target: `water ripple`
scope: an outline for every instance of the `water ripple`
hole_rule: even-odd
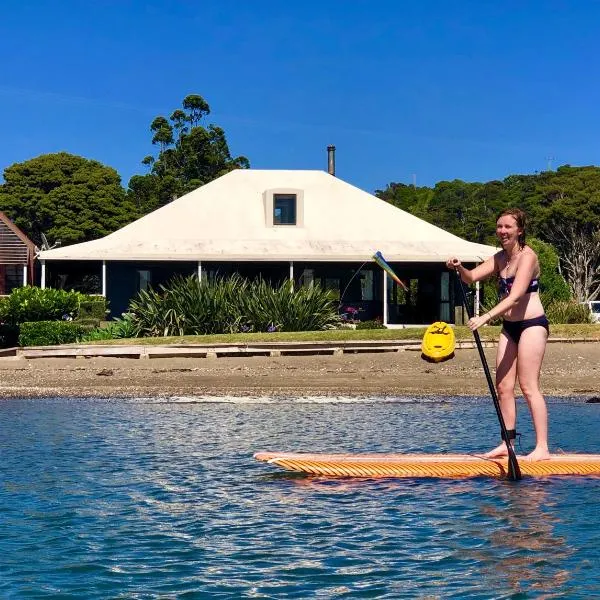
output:
[[[587,598],[600,596],[600,478],[527,479],[517,484],[486,478],[463,480],[331,480],[278,472],[252,460],[252,452],[261,449],[320,451],[474,452],[492,445],[498,436],[493,410],[487,400],[476,398],[415,399],[215,398],[56,400],[7,400],[0,403],[0,596],[4,598],[476,598]],[[599,452],[597,434],[600,423],[598,407],[575,400],[550,403],[553,443],[564,450]],[[524,419],[521,428],[527,441],[532,439],[531,425]]]

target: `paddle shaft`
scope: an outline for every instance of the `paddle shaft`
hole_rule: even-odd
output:
[[[492,398],[500,426],[501,432],[501,436],[507,446],[508,456],[508,477],[512,480],[520,480],[522,476],[514,451],[509,438],[505,422],[501,410],[495,387],[490,372],[478,331],[474,329],[473,333],[476,344]],[[462,280],[457,269],[456,274],[461,292],[462,302],[469,318],[474,317],[470,309],[467,297]]]

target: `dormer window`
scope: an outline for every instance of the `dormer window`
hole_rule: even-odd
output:
[[[304,193],[302,189],[284,188],[277,188],[264,191],[264,198],[265,218],[267,227],[292,226],[299,227],[303,227],[304,223]]]
[[[273,225],[296,225],[296,217],[297,211],[296,207],[297,199],[296,194],[273,194]]]

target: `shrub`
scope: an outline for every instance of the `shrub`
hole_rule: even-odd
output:
[[[19,342],[19,346],[38,346],[57,345],[76,342],[84,336],[85,332],[85,327],[75,322],[59,321],[35,321],[35,322],[23,322],[20,327]]]
[[[90,297],[80,300],[78,312],[77,320],[94,320],[99,322],[105,320],[107,312],[107,303],[105,298],[100,296]]]
[[[149,333],[149,335],[173,335],[227,333],[234,333],[243,329],[244,316],[243,312],[244,298],[251,294],[249,281],[236,274],[228,278],[219,277],[200,281],[194,276],[188,277],[176,277],[165,287],[161,286],[162,298],[162,314],[155,313],[152,318],[161,317],[161,328],[155,328],[156,333]]]
[[[592,322],[592,317],[588,307],[585,305],[580,304],[573,300],[567,301],[554,301],[545,306],[545,312],[550,323],[555,324],[580,324]],[[496,303],[491,303],[482,307],[479,314],[483,315],[494,307]],[[489,322],[490,325],[502,325],[502,317],[498,317]]]
[[[362,321],[356,324],[356,330],[377,329],[385,329],[385,327],[380,319],[375,319],[369,320]]]
[[[538,257],[540,265],[540,293],[542,302],[545,306],[557,301],[568,301],[571,297],[571,292],[567,282],[559,271],[559,257],[554,247],[550,244],[542,241],[535,238],[531,238],[528,243],[536,253]]]
[[[245,295],[240,299],[243,303],[241,312],[244,318],[246,327],[251,331],[311,331],[322,330],[339,324],[338,303],[328,292],[317,285],[302,286],[295,289],[292,281],[288,280],[281,283],[278,287],[274,288],[261,279],[250,282]]]
[[[196,335],[216,333],[229,333],[255,331],[303,331],[324,329],[339,322],[336,302],[321,288],[313,285],[294,289],[292,281],[286,281],[274,288],[261,279],[249,281],[236,274],[228,278],[216,278],[199,281],[195,276],[174,278],[167,286],[160,286],[159,292],[151,288],[140,293],[129,305],[130,321],[136,336]]]
[[[568,301],[555,301],[546,307],[546,314],[551,324],[571,324],[592,323],[592,317],[587,305],[581,304],[573,300]]]
[[[100,326],[100,322],[98,319],[92,318],[88,318],[82,319],[78,318],[74,320],[76,323],[81,325],[85,328],[91,330]]]
[[[80,300],[87,297],[77,292],[60,290],[48,288],[44,289],[32,286],[28,286],[14,289],[11,294],[0,303],[0,318],[4,323],[17,324],[26,322],[60,320],[66,317],[71,319],[76,316],[79,308]]]
[[[82,342],[97,341],[116,339],[118,336],[114,335],[114,331],[112,323],[105,327],[98,327],[93,329],[85,334],[81,340]]]
[[[124,313],[122,318],[118,318],[110,322],[104,327],[98,327],[86,333],[82,340],[83,341],[92,341],[127,338],[133,338],[137,336],[137,331],[132,321],[130,314]]]

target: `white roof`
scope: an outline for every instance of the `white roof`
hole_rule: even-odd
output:
[[[101,239],[40,252],[41,260],[104,260],[141,261],[145,260],[216,261],[367,261],[379,250],[389,262],[441,262],[454,255],[464,261],[480,262],[498,251],[494,247],[468,242],[412,215],[323,171],[289,170],[234,170]],[[303,225],[268,226],[265,211],[265,191],[279,188],[304,190]]]

